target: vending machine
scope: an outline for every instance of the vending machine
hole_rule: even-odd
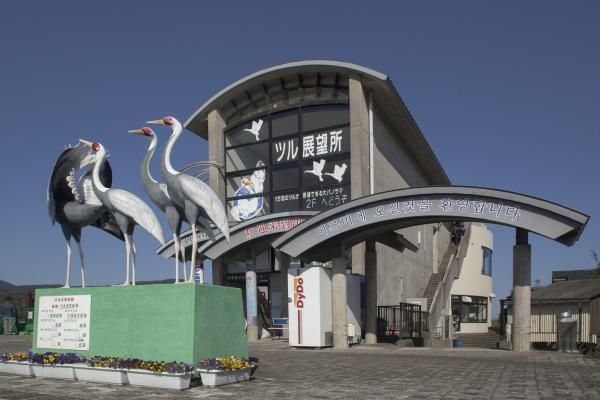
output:
[[[288,296],[290,297],[288,319],[289,317],[289,340],[290,346],[301,347],[325,347],[333,345],[332,321],[331,269],[319,267],[297,268],[288,270]]]
[[[289,345],[296,347],[327,347],[333,345],[332,311],[332,294],[331,269],[322,267],[312,267],[308,268],[297,268],[288,270],[289,322]],[[362,276],[348,274],[347,279],[347,296],[348,300],[347,315],[348,340],[350,344],[360,343],[361,337],[361,304],[360,297]]]

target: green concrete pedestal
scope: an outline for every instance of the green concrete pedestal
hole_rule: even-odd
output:
[[[220,286],[187,284],[150,285],[46,289],[36,289],[33,352],[73,352],[88,357],[97,355],[192,363],[208,358],[233,355],[248,358],[247,343],[244,328],[243,306],[240,289]],[[37,347],[38,326],[40,315],[38,311],[40,297],[45,296],[63,296],[68,295],[91,295],[88,351]]]

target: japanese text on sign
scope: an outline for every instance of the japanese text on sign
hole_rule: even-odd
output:
[[[307,190],[302,192],[303,206],[306,209],[317,209],[317,210],[335,207],[345,203],[349,198],[346,188],[342,186],[341,187],[337,187],[314,190]]]
[[[70,295],[68,296],[41,296],[39,300],[37,327],[37,347],[47,349],[89,350],[90,311],[91,295]]]
[[[306,135],[302,137],[302,158],[307,158],[328,155],[342,152],[342,142],[343,138],[341,129],[329,132],[312,134]]]
[[[286,232],[290,230],[304,221],[304,218],[297,217],[277,221],[273,221],[262,223],[256,226],[250,227],[244,230],[245,237],[248,239],[266,234],[278,232]]]

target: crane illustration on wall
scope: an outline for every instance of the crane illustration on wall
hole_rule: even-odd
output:
[[[309,173],[314,175],[318,177],[320,181],[323,181],[322,172],[324,168],[325,164],[325,160],[320,158],[319,162],[315,161],[313,161],[313,169],[311,170],[305,170],[304,173]]]
[[[233,218],[237,221],[244,221],[255,217],[263,210],[264,202],[264,196],[256,196],[254,197],[250,197],[235,199],[231,202],[232,207],[230,211]],[[242,178],[240,187],[234,192],[234,197],[239,197],[250,196],[263,193],[264,183],[266,176],[263,162],[259,160],[256,165],[256,169],[249,178]]]
[[[324,173],[324,175],[328,175],[332,177],[336,180],[341,183],[343,178],[343,176],[346,170],[347,166],[344,162],[341,166],[337,165],[338,164],[334,165],[334,169],[333,173]]]
[[[259,141],[260,130],[263,124],[263,120],[259,119],[258,121],[252,121],[252,125],[251,128],[247,128],[243,129],[244,132],[248,132],[252,134],[256,137],[256,141]]]

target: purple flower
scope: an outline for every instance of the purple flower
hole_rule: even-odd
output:
[[[165,364],[166,372],[169,373],[173,374],[182,373],[188,373],[192,371],[192,365],[181,362],[177,362],[173,361]]]
[[[213,370],[223,370],[226,368],[223,364],[219,359],[215,358],[211,358],[203,361],[199,364],[200,369]]]

